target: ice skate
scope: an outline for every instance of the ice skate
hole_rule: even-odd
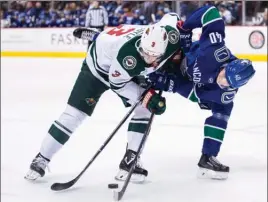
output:
[[[119,171],[115,178],[117,180],[123,181],[126,180],[128,173],[131,168],[132,164],[134,163],[134,159],[137,153],[131,150],[127,150],[119,166]],[[140,183],[144,182],[148,174],[148,171],[142,167],[140,160],[140,158],[138,158],[137,163],[136,165],[130,181],[133,182]]]
[[[198,175],[199,178],[205,178],[214,179],[223,180],[228,178],[229,171],[229,167],[222,164],[215,158],[217,157],[211,156],[209,157],[208,155],[204,154],[203,153],[199,161],[198,166],[199,166]]]
[[[39,178],[44,176],[45,174],[45,169],[46,169],[49,162],[49,160],[44,157],[39,153],[33,160],[30,166],[30,169],[27,174],[26,174],[24,178],[28,180],[32,180],[33,181]]]

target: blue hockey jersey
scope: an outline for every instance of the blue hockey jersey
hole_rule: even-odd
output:
[[[209,103],[211,102],[226,105],[232,105],[232,102],[238,89],[227,88],[225,89],[220,88],[216,81],[219,73],[227,64],[233,60],[237,59],[225,45],[225,25],[217,9],[213,6],[204,6],[195,11],[184,23],[183,28],[190,30],[200,27],[202,27],[202,33],[199,41],[195,42],[191,45],[190,49],[187,53],[186,51],[184,60],[180,66],[180,71],[176,73],[175,86],[172,92],[176,92],[183,96],[192,100],[195,100],[200,103]],[[185,79],[186,74],[187,78]]]
[[[213,6],[204,6],[195,11],[185,22],[183,26],[184,29],[192,30],[196,28],[202,27],[202,33],[199,41],[191,45],[190,52],[186,53],[187,63],[186,71],[188,75],[192,80],[196,84],[200,83],[202,84],[215,83],[218,75],[221,69],[224,65],[226,63],[236,59],[236,57],[232,55],[231,51],[225,46],[225,29],[224,22],[221,17],[217,9]]]

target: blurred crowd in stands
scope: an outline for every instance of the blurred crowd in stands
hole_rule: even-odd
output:
[[[219,10],[222,17],[226,25],[242,25],[242,1],[207,1],[203,2],[197,1],[184,1],[180,3],[180,8],[181,12],[180,15],[185,19],[196,9],[202,5],[212,5],[216,6]],[[267,25],[268,23],[267,18],[268,2],[254,1],[247,1],[245,2],[246,6],[245,12],[246,16],[245,15],[246,19],[245,18],[246,23],[243,25]]]
[[[90,1],[52,1],[48,2],[42,1],[7,1],[5,2],[0,2],[0,6],[1,27],[10,27],[14,28],[19,27],[72,27],[85,26],[85,17],[91,3]],[[159,21],[165,13],[172,12],[176,12],[178,4],[173,1],[126,1],[118,0],[116,1],[101,1],[101,5],[105,8],[108,13],[109,21],[109,26],[116,26],[120,24],[136,24],[141,25],[150,24]],[[224,20],[227,25],[242,25],[242,1],[180,1],[179,5],[180,14],[184,20],[192,13],[192,11],[205,4],[211,4],[216,6],[219,10]],[[267,12],[268,2],[256,1],[249,2],[248,0],[246,8],[246,25],[267,25]]]

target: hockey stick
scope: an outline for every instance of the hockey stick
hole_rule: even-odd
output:
[[[137,163],[137,160],[145,143],[150,131],[150,130],[154,117],[154,115],[156,114],[152,113],[149,120],[148,125],[146,129],[146,131],[142,139],[140,144],[136,155],[133,163],[126,179],[121,190],[119,191],[114,191],[114,200],[116,201],[120,201],[124,195],[125,192],[130,181],[132,175],[134,171],[135,167]],[[164,103],[160,102],[157,104],[161,105]],[[161,92],[160,90],[159,95],[162,95],[162,91]]]
[[[67,189],[74,185],[88,168],[108,144],[110,141],[121,127],[132,113],[141,101],[145,95],[151,87],[151,85],[149,85],[147,89],[148,90],[145,90],[136,102],[131,108],[114,130],[112,132],[92,158],[85,167],[79,174],[79,175],[72,180],[68,182],[64,183],[56,183],[52,184],[51,189],[54,191],[59,191]]]

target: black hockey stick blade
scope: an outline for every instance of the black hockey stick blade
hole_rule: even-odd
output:
[[[51,190],[56,191],[60,191],[65,190],[71,187],[76,183],[77,179],[76,178],[70,181],[65,183],[55,183],[51,185]]]

